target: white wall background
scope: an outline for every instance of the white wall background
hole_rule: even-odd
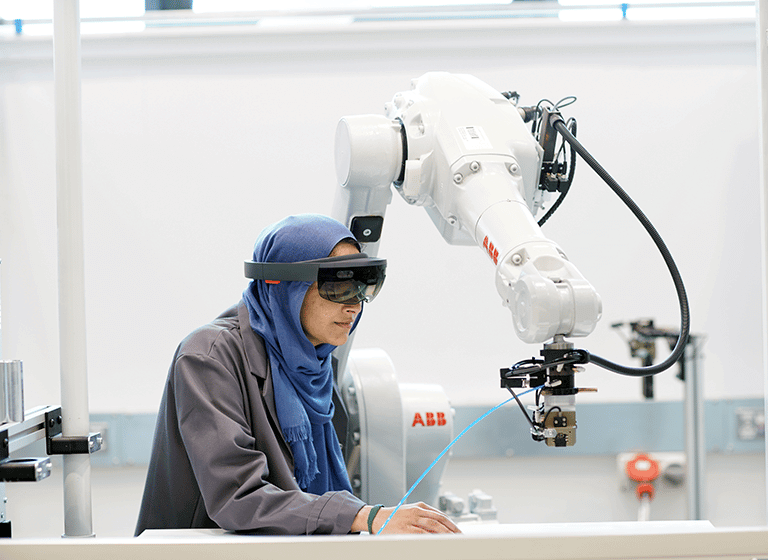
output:
[[[457,23],[377,24],[311,29],[228,28],[201,32],[148,31],[136,36],[83,38],[84,187],[88,368],[92,412],[155,412],[173,350],[186,334],[238,300],[245,285],[241,266],[261,228],[293,212],[330,212],[335,186],[332,137],[342,115],[382,112],[384,103],[424,72],[438,70],[473,74],[500,90],[518,90],[525,105],[575,94],[579,101],[564,111],[579,120],[579,138],[643,208],[667,242],[684,277],[691,302],[693,332],[706,337],[704,369],[706,399],[762,396],[756,60],[754,22],[663,24],[620,22],[600,25],[505,21]],[[446,246],[423,211],[396,198],[388,211],[380,254],[389,259],[388,282],[376,302],[366,308],[355,347],[381,346],[391,354],[402,382],[440,382],[453,402],[499,402],[498,368],[538,354],[539,348],[519,342],[494,290],[492,266],[479,249]],[[26,406],[59,403],[56,236],[51,40],[4,38],[0,44],[0,238],[3,359],[24,359]],[[648,236],[615,197],[581,161],[567,202],[543,230],[560,245],[603,296],[604,317],[595,334],[578,343],[595,354],[632,364],[627,347],[610,323],[652,317],[659,326],[676,328],[680,318],[670,278]],[[588,402],[640,400],[640,382],[590,367],[579,384],[600,389]],[[656,380],[659,399],[681,399],[682,387],[671,372]]]

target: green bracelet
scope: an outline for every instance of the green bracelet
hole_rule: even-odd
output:
[[[374,534],[373,527],[373,522],[380,509],[383,507],[383,504],[378,504],[373,506],[369,514],[368,519],[368,531],[370,534]]]

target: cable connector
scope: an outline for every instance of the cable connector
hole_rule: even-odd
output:
[[[528,107],[518,107],[518,111],[524,122],[526,123],[530,122],[539,116],[539,108],[535,106],[530,106]]]

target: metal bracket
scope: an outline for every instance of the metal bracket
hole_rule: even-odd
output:
[[[93,453],[101,449],[103,441],[101,433],[91,433],[87,436],[62,436],[62,422],[61,409],[58,408],[47,413],[45,418],[46,440],[46,452],[50,455],[86,454]]]
[[[9,429],[5,428],[0,431],[0,461],[8,458],[10,451],[10,439],[8,431]]]
[[[51,474],[52,466],[49,456],[44,458],[12,459],[0,463],[0,481],[7,482],[37,482],[46,478]]]
[[[57,407],[50,410],[45,413],[44,425],[46,438],[47,439],[62,433],[62,417],[61,408]]]
[[[91,433],[87,436],[74,436],[66,437],[59,435],[46,439],[47,454],[52,455],[87,454],[96,452],[100,450],[103,440],[101,433]]]

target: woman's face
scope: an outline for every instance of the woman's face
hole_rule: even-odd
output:
[[[335,303],[322,298],[318,292],[317,284],[315,281],[307,291],[301,309],[300,318],[303,329],[309,341],[315,346],[325,343],[336,346],[340,346],[346,342],[355,320],[362,307],[362,303],[350,304]],[[341,256],[359,253],[358,249],[350,243],[339,242],[329,256]]]

